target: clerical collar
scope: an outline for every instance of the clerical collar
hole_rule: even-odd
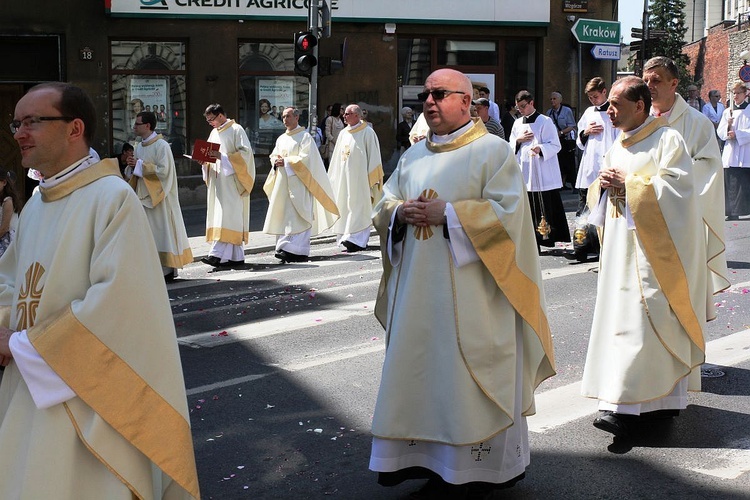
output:
[[[534,123],[536,120],[540,115],[539,111],[535,111],[532,115],[524,117],[522,123],[526,124],[529,123]]]
[[[469,130],[473,124],[473,123],[470,119],[467,123],[455,130],[444,135],[431,134],[431,142],[438,144],[442,144],[450,142],[461,136]]]
[[[40,186],[46,188],[50,188],[55,186],[66,180],[66,177],[78,174],[98,162],[90,155],[87,156],[77,161],[54,176],[50,178],[43,178],[40,182]]]
[[[150,141],[156,137],[157,135],[156,131],[154,131],[146,138],[141,140],[142,143],[144,144]]]
[[[733,104],[734,109],[744,110],[748,105],[748,103],[747,101],[743,101],[740,105]]]
[[[595,106],[596,111],[601,112],[606,112],[609,107],[609,101],[607,100],[606,102],[599,106]]]
[[[654,118],[653,116],[649,116],[640,126],[632,130],[628,131],[622,131],[623,138],[627,138],[631,137],[637,133],[651,122]],[[663,116],[665,115],[660,115]]]

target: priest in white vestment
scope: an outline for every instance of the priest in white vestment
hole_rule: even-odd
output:
[[[145,210],[158,250],[164,276],[167,281],[174,280],[177,270],[192,262],[193,258],[182,215],[179,201],[177,175],[173,155],[169,144],[163,139],[162,135],[155,132],[156,116],[153,112],[142,112],[137,115],[134,125],[134,132],[141,140],[137,145],[133,156],[128,157],[128,165],[132,167],[132,175],[129,181],[135,190]]]
[[[384,174],[382,165],[379,141],[375,132],[362,119],[362,112],[359,106],[353,104],[346,107],[344,115],[347,126],[339,134],[330,162],[328,173],[333,190],[340,217],[333,226],[333,231],[337,236],[337,243],[343,246],[349,252],[365,251],[370,235],[372,209],[382,196]]]
[[[97,162],[88,152],[97,120],[92,100],[79,88],[58,82],[33,87],[17,104],[12,125],[24,167],[34,166],[43,176],[39,189],[24,207],[14,242],[0,260],[0,363],[5,366],[0,389],[0,499],[111,500],[200,498],[185,390],[170,305],[156,247],[143,207],[132,189],[122,181],[116,158]]]
[[[374,221],[381,240],[384,271],[374,313],[386,330],[386,354],[372,426],[373,440],[370,469],[380,472],[379,483],[389,486],[407,479],[428,478],[420,494],[455,496],[485,493],[496,488],[510,487],[523,477],[530,460],[526,417],[535,413],[534,390],[544,379],[554,375],[554,360],[539,263],[523,177],[508,142],[487,132],[480,120],[469,117],[473,86],[469,78],[453,69],[440,69],[429,76],[420,95],[431,132],[405,152],[384,189],[384,196],[375,209]]]
[[[201,261],[214,267],[238,267],[243,265],[245,258],[243,245],[249,240],[250,194],[253,188],[255,176],[255,166],[253,152],[248,138],[243,128],[233,120],[228,119],[221,104],[210,104],[203,113],[208,123],[213,127],[207,142],[220,144],[219,151],[215,155],[216,161],[212,163],[202,163],[203,175],[208,188],[207,197],[206,241],[211,242],[212,246],[207,256]]]
[[[588,82],[585,88],[585,92],[592,105],[585,110],[577,126],[579,133],[576,139],[578,148],[583,151],[576,180],[575,187],[579,193],[579,205],[575,215],[579,216],[585,210],[588,188],[598,177],[604,156],[611,147],[620,131],[614,127],[606,113],[609,103],[607,99],[607,91],[604,80],[599,77],[595,77]]]
[[[637,77],[626,77],[612,85],[608,115],[621,134],[606,156],[598,179],[589,190],[590,222],[601,227],[602,243],[595,310],[582,383],[582,395],[599,400],[600,415],[594,420],[594,426],[620,437],[632,436],[638,429],[639,423],[649,419],[674,417],[687,406],[687,390],[700,390],[700,366],[705,358],[704,325],[706,321],[705,292],[707,279],[705,245],[695,244],[705,239],[699,199],[702,179],[691,173],[693,163],[682,136],[668,126],[666,119],[650,117],[651,94],[644,81]]]
[[[285,133],[278,137],[270,158],[273,167],[264,185],[264,190],[270,200],[264,226],[263,232],[277,235],[275,256],[283,262],[296,262],[307,261],[310,254],[310,238],[331,227],[338,215],[333,193],[323,162],[312,136],[299,123],[300,112],[297,108],[288,107],[283,110],[282,119],[286,129]]]
[[[737,220],[742,216],[750,214],[750,111],[747,100],[748,91],[746,82],[739,80],[734,83],[732,90],[733,102],[723,113],[718,128],[719,137],[726,142],[722,156],[725,180],[725,208],[726,220]]]
[[[716,318],[715,295],[729,287],[724,230],[724,208],[725,199],[723,166],[714,128],[709,119],[699,111],[689,106],[676,89],[679,82],[677,65],[670,59],[665,57],[654,57],[644,64],[644,79],[652,95],[651,115],[666,118],[670,127],[680,133],[686,144],[694,165],[689,173],[695,176],[705,234],[703,239],[705,244],[707,262],[701,267],[707,275],[705,297],[708,321]]]

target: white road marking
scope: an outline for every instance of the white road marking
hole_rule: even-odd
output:
[[[542,433],[556,428],[582,417],[596,413],[598,406],[597,400],[583,397],[580,393],[581,382],[577,381],[571,384],[537,394],[535,398],[536,406],[536,414],[528,419],[528,427],[531,432]],[[722,366],[732,366],[750,359],[750,330],[745,330],[707,343],[706,350],[706,362]]]
[[[687,468],[689,470],[722,479],[735,479],[746,472],[750,471],[750,439],[745,439],[729,443],[726,448],[712,449],[701,449],[699,454],[701,465]]]
[[[186,345],[190,347],[214,347],[237,342],[241,342],[318,326],[329,325],[333,322],[343,321],[355,316],[363,316],[372,315],[374,308],[375,301],[365,301],[346,305],[331,309],[319,310],[254,322],[225,330],[226,334],[214,331],[195,334],[178,338],[178,344]]]

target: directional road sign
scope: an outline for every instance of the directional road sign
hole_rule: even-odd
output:
[[[572,27],[571,30],[579,43],[583,43],[607,45],[620,45],[620,39],[621,25],[619,21],[609,21],[586,19],[578,19]]]
[[[602,60],[620,60],[620,46],[610,45],[596,45],[591,48],[591,53],[595,59]]]

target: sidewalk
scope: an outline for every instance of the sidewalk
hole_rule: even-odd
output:
[[[250,231],[249,240],[245,247],[245,255],[249,255],[273,251],[275,248],[276,236],[263,233],[262,229],[269,201],[264,197],[251,200],[250,217]],[[205,228],[206,206],[191,206],[182,208],[182,213],[189,239],[194,261],[198,261],[202,258],[207,256],[212,244],[205,241]],[[561,191],[563,205],[570,221],[577,208],[578,202],[578,193],[569,190]],[[329,230],[317,236],[312,237],[311,244],[324,244],[336,242],[336,235]]]

